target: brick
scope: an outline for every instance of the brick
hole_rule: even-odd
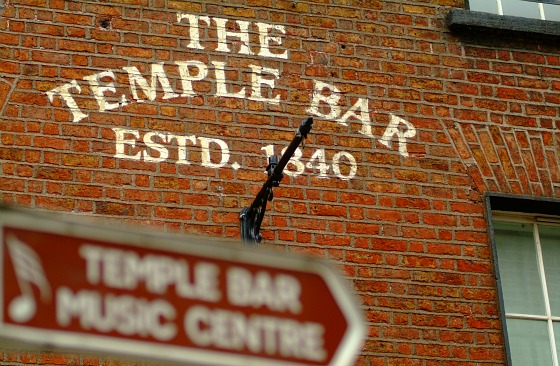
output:
[[[310,207],[310,214],[316,216],[326,216],[343,217],[347,217],[347,208],[343,206],[322,205],[316,204],[312,204]]]
[[[61,40],[59,40],[58,45],[59,49],[68,51],[83,52],[94,53],[95,49],[95,45],[94,44],[83,41]]]
[[[12,178],[4,177],[0,177],[0,183],[3,189],[3,190],[10,191],[23,191],[23,187],[25,183],[23,180]]]
[[[120,33],[108,31],[104,29],[93,29],[91,32],[91,38],[96,40],[108,42],[119,42],[120,40]]]
[[[95,202],[95,213],[97,214],[104,215],[131,216],[135,213],[134,208],[132,205],[110,202]]]
[[[193,211],[187,208],[165,207],[155,207],[154,212],[155,216],[166,219],[171,219],[186,220],[190,219]]]
[[[7,203],[61,212],[79,211],[81,215],[169,231],[239,238],[239,211],[250,203],[266,178],[263,146],[274,144],[277,152],[290,141],[313,96],[313,83],[321,79],[341,89],[341,114],[348,110],[358,98],[367,98],[374,137],[359,134],[361,125],[353,118],[347,127],[332,119],[316,118],[302,162],[317,149],[327,150],[327,164],[333,165],[331,146],[353,154],[359,167],[355,179],[321,178],[309,168],[297,177],[285,177],[268,207],[262,230],[266,247],[322,256],[341,266],[359,294],[371,329],[357,366],[502,364],[505,359],[483,196],[487,192],[559,197],[557,114],[560,60],[552,45],[528,44],[521,39],[491,47],[485,42],[465,42],[461,35],[449,31],[442,20],[451,7],[464,7],[461,0],[445,0],[400,2],[347,0],[333,3],[323,0],[312,3],[260,0],[222,4],[215,2],[124,0],[103,3],[24,0],[5,6],[0,24],[0,72],[0,145],[2,200]],[[193,82],[198,96],[164,99],[159,85],[156,99],[101,112],[85,77],[108,69],[117,73],[116,93],[104,91],[108,99],[130,92],[123,66],[136,65],[149,80],[149,64],[163,62],[174,92],[183,90],[175,60],[227,61],[227,83],[250,94],[252,86],[249,64],[279,69],[274,92],[282,97],[279,106],[240,98],[217,97],[214,70],[202,81]],[[115,133],[109,127],[133,128],[141,132],[134,151],[145,149],[142,137],[149,131],[222,139],[229,145],[230,160],[241,163],[241,169],[201,167],[200,145],[188,146],[192,165],[176,165],[177,150],[172,146],[168,161],[157,163],[115,158]],[[289,60],[259,57],[257,28],[251,25],[251,55],[216,52],[216,25],[200,23],[203,50],[188,49],[188,24],[177,22],[177,11],[285,25],[282,48],[288,49]],[[13,364],[130,365],[125,361],[44,353],[5,352],[3,362]],[[398,154],[396,136],[388,148],[380,143],[392,112],[415,125],[418,134],[407,142],[408,158]],[[82,91],[71,90],[80,108],[90,116],[74,124],[66,102],[56,96],[51,104],[45,92],[75,79]],[[229,36],[229,47],[238,51],[239,41]]]
[[[72,172],[68,169],[59,168],[53,167],[47,167],[43,166],[36,169],[35,177],[40,179],[59,180],[68,181],[72,179]]]
[[[345,255],[345,259],[349,262],[363,264],[382,264],[382,256],[379,254],[371,253],[367,252],[347,251]]]
[[[154,181],[154,187],[159,189],[164,188],[180,190],[188,190],[190,186],[190,182],[188,179],[172,177],[156,177]]]
[[[169,47],[177,47],[177,40],[174,38],[165,37],[157,36],[142,36],[141,39],[142,43],[148,45],[158,46]]]
[[[61,157],[62,164],[67,166],[82,167],[89,167],[94,168],[99,166],[99,157],[97,156],[80,155],[70,154],[62,154]]]
[[[136,201],[141,202],[147,202],[156,203],[161,202],[161,194],[157,192],[152,191],[142,190],[134,189],[136,190],[126,190],[122,192],[122,196],[126,202]]]
[[[98,198],[102,197],[103,191],[101,187],[93,186],[78,185],[74,184],[70,185],[70,184],[65,186],[64,190],[64,194],[73,197],[79,197]]]

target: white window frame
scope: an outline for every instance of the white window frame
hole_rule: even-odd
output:
[[[522,0],[524,1],[536,3],[537,3],[538,8],[540,17],[535,19],[546,20],[546,16],[544,8],[544,4],[552,4],[559,5],[560,7],[560,1],[548,1],[542,2],[531,0]],[[500,15],[504,15],[502,3],[509,1],[507,0],[486,0],[490,2],[495,1],[497,8],[497,12],[496,14]],[[475,11],[477,10],[475,9],[471,9]]]
[[[518,223],[531,224],[533,229],[533,239],[537,255],[537,263],[543,294],[545,306],[545,315],[533,315],[529,314],[505,313],[505,319],[541,320],[547,322],[548,338],[549,339],[553,362],[552,366],[560,366],[557,352],[555,334],[554,336],[553,322],[560,323],[560,316],[552,316],[546,280],[538,224],[545,224],[548,226],[558,226],[560,229],[560,218],[556,218],[551,216],[538,216],[519,213],[495,211],[492,211],[492,222],[513,223]],[[497,260],[499,269],[499,257]],[[509,343],[508,339],[505,341]]]

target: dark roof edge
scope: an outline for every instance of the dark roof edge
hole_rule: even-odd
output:
[[[490,13],[471,11],[458,8],[453,8],[449,13],[447,17],[447,24],[451,31],[459,33],[478,29],[487,31],[492,30],[510,31],[528,34],[538,34],[556,37],[560,37],[560,22],[511,16],[491,14]]]

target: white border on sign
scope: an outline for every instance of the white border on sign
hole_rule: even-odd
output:
[[[146,232],[117,230],[106,227],[100,227],[59,220],[36,213],[0,206],[0,228],[7,226],[56,234],[109,242],[126,246],[145,248],[162,249],[214,259],[226,260],[249,264],[256,264],[286,270],[293,270],[316,274],[323,278],[347,322],[348,326],[339,346],[328,366],[346,366],[351,364],[361,350],[367,331],[366,323],[355,296],[349,289],[345,281],[331,265],[313,258],[290,256],[278,252],[260,251],[247,247],[218,245],[219,240],[191,237],[181,237],[167,234],[158,236]],[[136,341],[129,341],[106,336],[79,334],[70,332],[43,330],[19,325],[5,324],[1,310],[0,312],[0,337],[13,339],[23,342],[30,342],[47,349],[57,348],[90,352],[106,352],[138,358],[143,357],[175,362],[192,362],[206,365],[241,366],[290,366],[307,364],[250,356],[238,355],[225,352],[213,351]],[[3,275],[4,238],[0,229],[0,275]],[[4,277],[0,282],[0,310],[4,309],[3,289]]]

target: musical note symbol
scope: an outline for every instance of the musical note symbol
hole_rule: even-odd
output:
[[[9,315],[14,321],[22,323],[31,319],[36,314],[37,305],[31,284],[35,285],[39,288],[41,300],[47,303],[51,298],[51,290],[45,274],[39,257],[36,252],[14,235],[10,234],[6,239],[8,249],[14,268],[18,285],[21,291],[21,295],[11,301],[8,310]]]

